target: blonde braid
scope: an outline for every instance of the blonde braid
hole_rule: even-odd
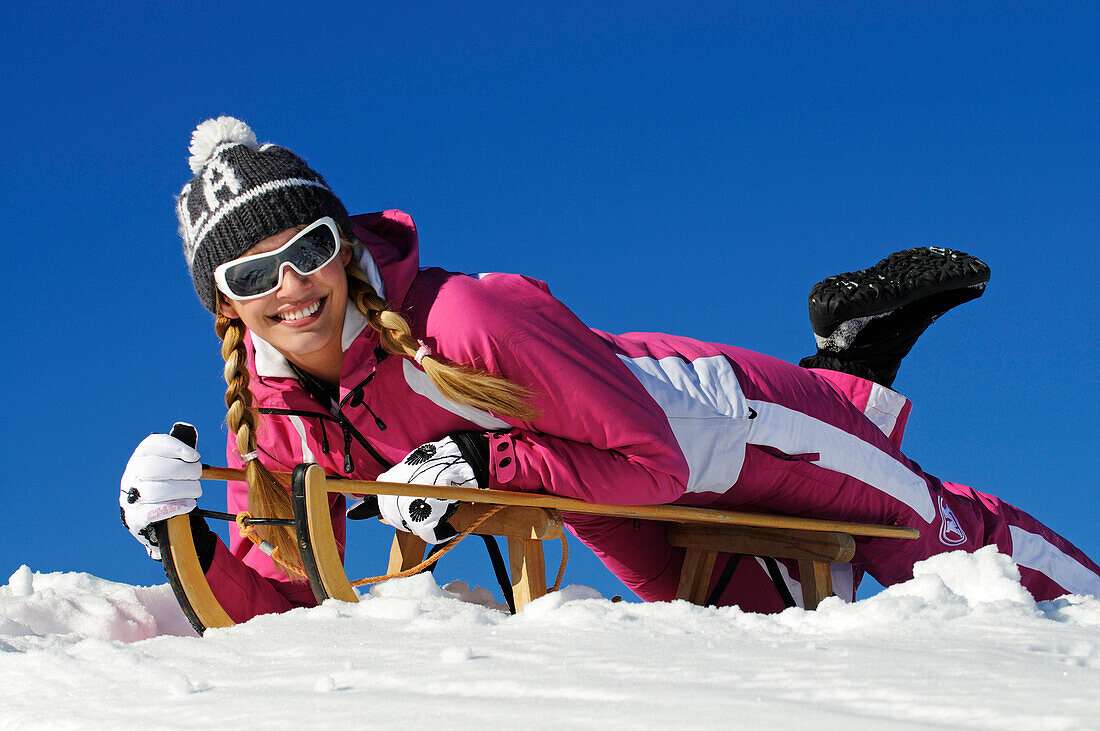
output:
[[[530,406],[531,392],[501,376],[482,369],[452,363],[436,355],[429,354],[422,357],[420,365],[443,396],[452,401],[467,405],[499,415],[529,421],[537,417],[539,412]],[[412,357],[417,353],[419,346],[406,319],[391,309],[389,303],[378,295],[365,275],[353,260],[346,268],[348,276],[348,295],[373,329],[378,332],[383,348],[390,353]]]
[[[224,376],[227,386],[225,397],[228,429],[236,436],[237,451],[244,456],[258,449],[256,433],[259,416],[252,404],[252,395],[248,387],[250,378],[246,365],[247,353],[244,343],[245,328],[241,321],[218,315],[216,321],[216,331],[222,342],[222,355],[225,361]],[[245,473],[248,486],[248,507],[253,514],[265,517],[293,518],[293,507],[287,487],[279,483],[271,472],[257,458],[246,461]],[[276,526],[257,526],[256,531],[262,538],[275,547],[278,556],[292,565],[300,565],[301,561],[296,542],[296,534],[292,528]],[[279,567],[292,581],[303,581],[301,577],[293,575]]]

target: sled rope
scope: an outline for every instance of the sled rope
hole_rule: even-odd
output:
[[[286,569],[288,573],[292,573],[300,577],[306,577],[305,571],[298,565],[290,563],[282,558],[278,549],[257,535],[255,526],[251,524],[252,516],[248,511],[242,511],[235,516],[235,521],[241,535],[248,538],[265,553],[269,555],[278,565]]]
[[[498,505],[491,508],[473,522],[453,540],[412,568],[391,574],[361,579],[350,582],[351,586],[357,587],[380,582],[395,578],[403,578],[417,574],[429,567],[475,530],[490,517],[507,506]],[[253,521],[258,521],[247,511],[242,511],[233,518],[241,536],[245,537],[271,557],[273,561],[291,573],[301,577],[307,576],[300,565],[291,563],[283,559],[278,549],[258,535]],[[568,560],[569,547],[566,537],[561,535],[562,554],[558,572],[553,585],[547,589],[547,593],[558,591],[563,580]]]
[[[415,566],[405,570],[385,575],[361,579],[349,582],[352,587],[358,587],[397,578],[402,578],[418,574],[433,564],[460,542],[472,533],[483,523],[506,506],[498,505],[492,507],[488,510],[451,541],[439,550],[432,553],[424,560]],[[568,543],[564,533],[561,537],[562,555],[558,572],[553,586],[548,588],[547,593],[558,591],[563,580],[568,559]]]
[[[380,576],[361,579],[349,582],[353,588],[370,584],[377,583],[391,579],[408,577],[419,573],[430,566],[459,543],[490,517],[501,510],[505,506],[494,506],[472,523],[456,537],[437,551],[428,556],[425,560],[413,567],[402,571]]]
[[[555,592],[559,590],[564,577],[565,572],[568,559],[569,548],[567,539],[564,533],[560,537],[562,554],[558,572],[553,586],[548,588],[547,593]]]

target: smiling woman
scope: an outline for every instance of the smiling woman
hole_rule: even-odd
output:
[[[599,504],[679,504],[918,528],[918,540],[866,539],[832,581],[839,594],[850,599],[865,571],[885,585],[909,579],[915,562],[944,551],[995,545],[1019,563],[1022,583],[1039,599],[1074,591],[1100,593],[1100,569],[1070,543],[1028,515],[993,497],[929,475],[899,451],[910,403],[890,387],[902,359],[925,328],[946,311],[980,295],[990,275],[985,263],[960,251],[926,248],[897,252],[867,270],[828,278],[811,290],[811,319],[821,349],[799,367],[745,349],[657,333],[608,334],[588,328],[539,281],[510,273],[472,276],[419,266],[417,233],[409,216],[396,210],[351,217],[320,176],[285,147],[258,144],[250,128],[227,116],[198,126],[191,145],[193,179],[183,189],[176,210],[196,293],[216,318],[225,364],[229,464],[245,468],[246,482],[229,483],[228,508],[279,519],[291,517],[289,491],[272,476],[305,461],[353,478],[424,485],[456,485],[553,494]],[[219,602],[234,621],[314,603],[312,590],[290,569],[299,559],[293,535],[287,527],[263,526],[258,547],[232,527],[228,549],[193,511],[198,494],[199,454],[180,440],[162,433],[143,440],[126,467],[120,497],[124,520],[154,557],[151,523],[190,512],[202,568]],[[685,553],[667,542],[662,523],[577,513],[565,516],[569,529],[643,600],[674,598]],[[718,604],[774,612],[801,594],[798,562],[744,559],[726,554],[716,562],[705,592]],[[334,537],[343,547],[346,517],[384,516],[387,522],[435,544],[453,539],[454,500],[388,496],[348,506],[335,494],[329,504]]]

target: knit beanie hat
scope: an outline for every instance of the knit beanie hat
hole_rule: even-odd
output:
[[[216,291],[213,273],[218,265],[239,257],[261,240],[293,227],[311,223],[325,216],[331,216],[345,235],[350,235],[350,222],[345,208],[320,175],[289,149],[270,144],[258,145],[253,131],[244,123],[232,117],[225,116],[203,122],[192,132],[190,166],[195,176],[182,190],[177,200],[177,214],[185,255],[198,296],[207,309],[216,313]]]

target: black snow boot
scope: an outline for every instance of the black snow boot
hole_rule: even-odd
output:
[[[990,277],[990,269],[984,262],[963,252],[934,247],[921,247],[893,253],[871,268],[829,277],[813,286],[809,296],[809,314],[819,352],[799,362],[803,367],[835,370],[863,377],[888,387],[892,386],[902,360],[928,326],[951,308],[981,296]]]

